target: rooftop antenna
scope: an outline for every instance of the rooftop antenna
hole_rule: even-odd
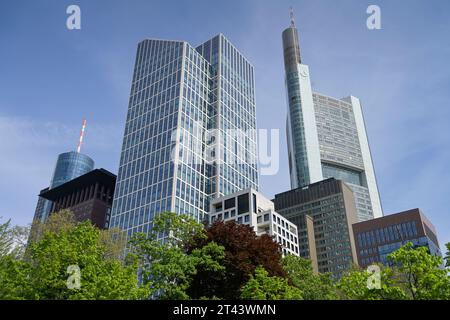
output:
[[[82,126],[81,130],[78,144],[77,149],[77,153],[80,153],[83,140],[85,132],[85,130],[87,123],[86,119],[83,119]]]
[[[294,13],[293,8],[291,5],[290,10],[290,17],[291,27],[295,27]]]

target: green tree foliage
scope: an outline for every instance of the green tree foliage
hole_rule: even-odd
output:
[[[344,299],[359,300],[403,300],[408,298],[402,287],[398,285],[396,280],[399,276],[397,272],[394,269],[378,265],[380,269],[380,288],[372,288],[368,286],[369,278],[374,275],[372,272],[356,267],[345,273],[337,283],[336,286],[340,291]]]
[[[388,258],[398,269],[402,276],[399,281],[406,288],[408,293],[412,299],[450,299],[450,280],[447,269],[441,268],[443,261],[441,257],[435,256],[429,254],[426,247],[422,247],[414,248],[411,242],[389,255]]]
[[[25,252],[28,237],[29,233],[29,228],[20,226],[12,226],[10,220],[6,221],[7,222],[0,223],[0,257],[9,256],[18,259],[22,258]]]
[[[274,276],[269,276],[269,273],[262,267],[260,266],[255,269],[255,274],[251,276],[249,281],[241,288],[241,298],[251,300],[299,300],[303,299],[302,292],[299,288],[289,285],[288,280],[285,278]]]
[[[449,268],[450,266],[450,243],[449,243],[445,244],[445,245],[447,249],[446,255],[445,258],[444,257],[446,263],[445,264],[446,268]]]
[[[221,264],[224,257],[224,248],[213,242],[204,247],[195,249],[188,252],[186,248],[192,244],[194,239],[205,239],[205,233],[203,225],[195,221],[186,215],[180,215],[170,212],[163,212],[154,221],[154,225],[148,236],[141,233],[135,234],[130,242],[131,252],[128,257],[140,262],[143,282],[151,288],[151,294],[157,294],[160,299],[190,299],[190,295],[186,292],[198,270],[210,274],[219,274],[225,270]]]
[[[281,252],[280,245],[267,235],[257,236],[251,227],[235,223],[234,221],[226,222],[217,221],[206,229],[206,238],[194,238],[195,243],[188,249],[191,250],[201,248],[211,242],[215,242],[225,248],[225,256],[223,262],[225,268],[225,272],[213,275],[209,272],[205,272],[201,269],[196,273],[188,290],[189,294],[195,299],[205,296],[201,293],[207,291],[209,297],[217,297],[221,299],[239,299],[241,292],[241,287],[246,284],[257,267],[261,266],[272,276],[286,277],[286,275],[281,265]],[[204,280],[209,278],[209,282]]]
[[[390,254],[387,259],[391,262],[392,267],[385,267],[380,264],[381,288],[377,289],[369,289],[367,282],[368,278],[373,274],[368,271],[357,269],[351,271],[341,278],[337,285],[345,297],[349,299],[360,299],[364,300],[383,299],[450,299],[450,279],[448,275],[448,270],[441,267],[443,262],[441,257],[437,257],[429,254],[426,247],[413,248],[412,242],[408,244]]]
[[[69,223],[61,217],[68,217],[70,213],[64,212],[60,215],[56,213],[50,217],[48,225],[41,228],[38,241],[30,244],[27,260],[7,259],[2,264],[0,274],[0,281],[2,285],[0,292],[0,299],[137,299],[148,296],[148,290],[143,286],[138,286],[137,271],[137,264],[125,265],[122,260],[116,259],[109,255],[111,250],[105,244],[105,233],[91,225],[90,222],[76,223]],[[68,273],[68,266],[77,266],[80,271],[80,286],[74,288],[67,284],[72,275]]]
[[[302,258],[292,255],[288,255],[282,259],[282,264],[291,284],[300,290],[304,299],[307,300],[334,300],[339,298],[337,291],[329,274],[314,274],[310,260]]]

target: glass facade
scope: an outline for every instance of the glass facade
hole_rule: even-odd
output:
[[[355,239],[358,250],[358,258],[361,266],[364,267],[373,263],[381,263],[389,266],[388,255],[410,242],[416,247],[426,246],[431,255],[441,256],[436,235],[425,223],[418,219],[410,219],[380,225],[376,222],[370,230],[359,231],[357,226],[355,233]],[[389,215],[384,218],[389,219]]]
[[[314,93],[313,97],[319,141],[323,176],[325,179],[333,177],[341,180],[347,183],[354,193],[359,222],[360,221],[365,221],[373,218],[372,202],[365,175],[365,170],[353,108],[351,103],[341,100]]]
[[[49,188],[54,188],[64,183],[74,179],[91,171],[94,169],[94,161],[89,156],[73,151],[59,154]],[[37,206],[36,207],[34,219],[44,222],[47,218],[50,212],[52,203],[48,200],[39,197]]]
[[[63,153],[59,155],[52,179],[52,184],[51,182],[50,188],[54,188],[62,184],[82,175],[91,171],[94,169],[94,162],[91,158],[86,155],[74,151],[70,151],[72,152]]]
[[[155,215],[165,211],[187,214],[199,221],[203,220],[209,208],[210,199],[227,192],[235,191],[240,188],[257,186],[256,160],[253,167],[251,160],[231,163],[226,157],[229,153],[221,152],[221,148],[230,149],[231,156],[240,157],[237,144],[248,145],[248,150],[256,150],[256,139],[231,140],[228,128],[246,128],[247,123],[256,128],[255,116],[253,68],[221,34],[195,49],[186,42],[159,40],[143,40],[138,46],[115,194],[112,210],[110,227],[119,227],[130,235],[135,232],[149,232]],[[226,144],[230,140],[234,142],[233,146]]]

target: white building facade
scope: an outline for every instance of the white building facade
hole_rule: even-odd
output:
[[[209,223],[213,223],[217,220],[228,221],[235,221],[240,224],[246,224],[253,228],[257,235],[267,234],[273,237],[282,247],[282,251],[283,255],[293,254],[299,257],[298,234],[296,225],[285,218],[274,210],[274,203],[253,188],[249,188],[212,200],[210,206],[209,219]]]

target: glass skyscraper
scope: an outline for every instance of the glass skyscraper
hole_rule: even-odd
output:
[[[94,161],[88,156],[84,154],[73,151],[59,154],[56,164],[48,189],[52,189],[64,183],[74,179],[91,171],[94,169]],[[34,216],[34,220],[45,222],[51,209],[51,201],[39,197]]]
[[[253,67],[223,35],[219,34],[196,48],[183,41],[157,40],[150,39],[142,41],[138,45],[119,168],[112,210],[110,227],[119,227],[130,235],[135,232],[148,232],[156,215],[165,211],[187,214],[201,222],[209,209],[209,202],[213,198],[249,187],[257,188],[258,182],[256,159],[256,118]]]
[[[358,98],[352,96],[341,99],[332,98],[312,91],[309,70],[308,66],[302,63],[301,59],[298,32],[292,19],[290,27],[283,31],[282,37],[283,43],[288,108],[287,129],[288,151],[291,185],[293,189],[311,184],[332,177],[344,181],[354,192],[356,208],[359,222],[383,215],[368,141],[363,116],[361,104]]]

